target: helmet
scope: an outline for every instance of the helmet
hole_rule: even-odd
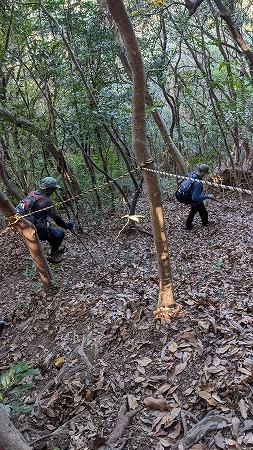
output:
[[[57,184],[57,180],[55,178],[51,177],[46,177],[40,181],[39,184],[39,188],[43,190],[50,188],[60,188],[60,185]]]
[[[198,168],[199,172],[202,172],[209,173],[209,166],[206,164],[200,164]]]

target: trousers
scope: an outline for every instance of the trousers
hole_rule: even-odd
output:
[[[46,228],[37,228],[37,232],[38,236],[41,241],[48,241],[51,247],[51,251],[54,252],[59,248],[64,238],[65,234],[62,229]]]
[[[205,226],[208,224],[208,213],[203,202],[200,203],[200,204],[193,206],[192,205],[188,216],[186,222],[186,227],[187,229],[191,229],[192,227],[192,222],[197,212],[198,212],[200,216],[202,221],[202,225]]]

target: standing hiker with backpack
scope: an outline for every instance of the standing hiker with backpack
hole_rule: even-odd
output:
[[[190,231],[193,227],[192,223],[196,213],[199,213],[202,222],[202,226],[206,226],[209,224],[208,217],[208,213],[206,208],[204,204],[204,200],[209,199],[214,199],[214,194],[209,194],[203,195],[203,184],[199,182],[192,182],[188,180],[183,180],[180,184],[178,189],[176,192],[176,197],[181,203],[190,204],[191,208],[186,221],[186,229]],[[192,178],[198,180],[202,180],[209,172],[209,168],[207,164],[200,164],[198,168],[198,173],[192,172],[187,174],[186,177]]]
[[[54,201],[49,197],[60,187],[57,183],[57,180],[52,177],[46,177],[39,182],[38,190],[30,192],[27,197],[20,202],[16,209],[17,213],[22,216],[30,213],[34,213],[27,217],[35,226],[37,230],[38,236],[41,241],[48,241],[51,247],[51,251],[48,255],[48,259],[53,261],[55,259],[65,250],[65,246],[61,245],[65,236],[63,229],[53,228],[49,221],[50,217],[59,227],[73,231],[76,222],[65,222],[58,213],[54,206]]]

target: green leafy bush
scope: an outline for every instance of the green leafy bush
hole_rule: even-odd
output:
[[[17,415],[22,413],[31,411],[33,407],[25,404],[20,397],[25,392],[33,388],[34,386],[33,384],[22,382],[25,378],[37,375],[40,373],[38,369],[33,369],[28,366],[27,362],[22,361],[18,363],[10,365],[8,370],[1,375],[0,382],[0,407],[9,415]]]

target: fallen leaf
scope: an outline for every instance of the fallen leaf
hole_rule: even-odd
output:
[[[92,450],[98,450],[102,445],[106,443],[107,439],[103,437],[96,437],[92,443]]]
[[[134,382],[139,383],[143,383],[141,382],[145,381],[145,378],[143,377],[136,377],[134,380]]]
[[[185,369],[187,365],[187,361],[186,361],[183,363],[178,364],[175,368],[174,375],[175,376],[179,374]]]
[[[64,361],[65,363],[65,358],[61,356],[57,358],[54,363],[55,366],[58,367],[62,365],[63,365]]]
[[[159,410],[163,412],[168,410],[168,406],[164,398],[161,398],[157,399],[153,397],[149,396],[151,397],[147,397],[144,399],[144,403],[150,408],[155,410]]]
[[[149,357],[144,357],[144,358],[137,360],[138,365],[142,367],[145,367],[152,362],[152,359],[148,358]]]
[[[175,353],[177,351],[178,347],[177,343],[173,341],[169,346],[168,344],[168,350],[173,353]]]
[[[243,418],[246,419],[247,417],[247,412],[249,407],[246,403],[244,399],[241,399],[238,404],[239,406],[240,412]]]
[[[138,405],[137,399],[135,398],[136,397],[130,394],[127,394],[127,399],[129,408],[132,409],[136,409]]]
[[[220,434],[218,434],[214,436],[214,439],[215,443],[219,449],[226,449],[226,445],[225,440]]]
[[[232,434],[235,438],[236,437],[238,436],[241,423],[239,419],[237,417],[233,417],[232,420]]]
[[[168,391],[171,387],[171,385],[170,385],[166,383],[162,385],[156,392],[157,395],[160,395]]]

